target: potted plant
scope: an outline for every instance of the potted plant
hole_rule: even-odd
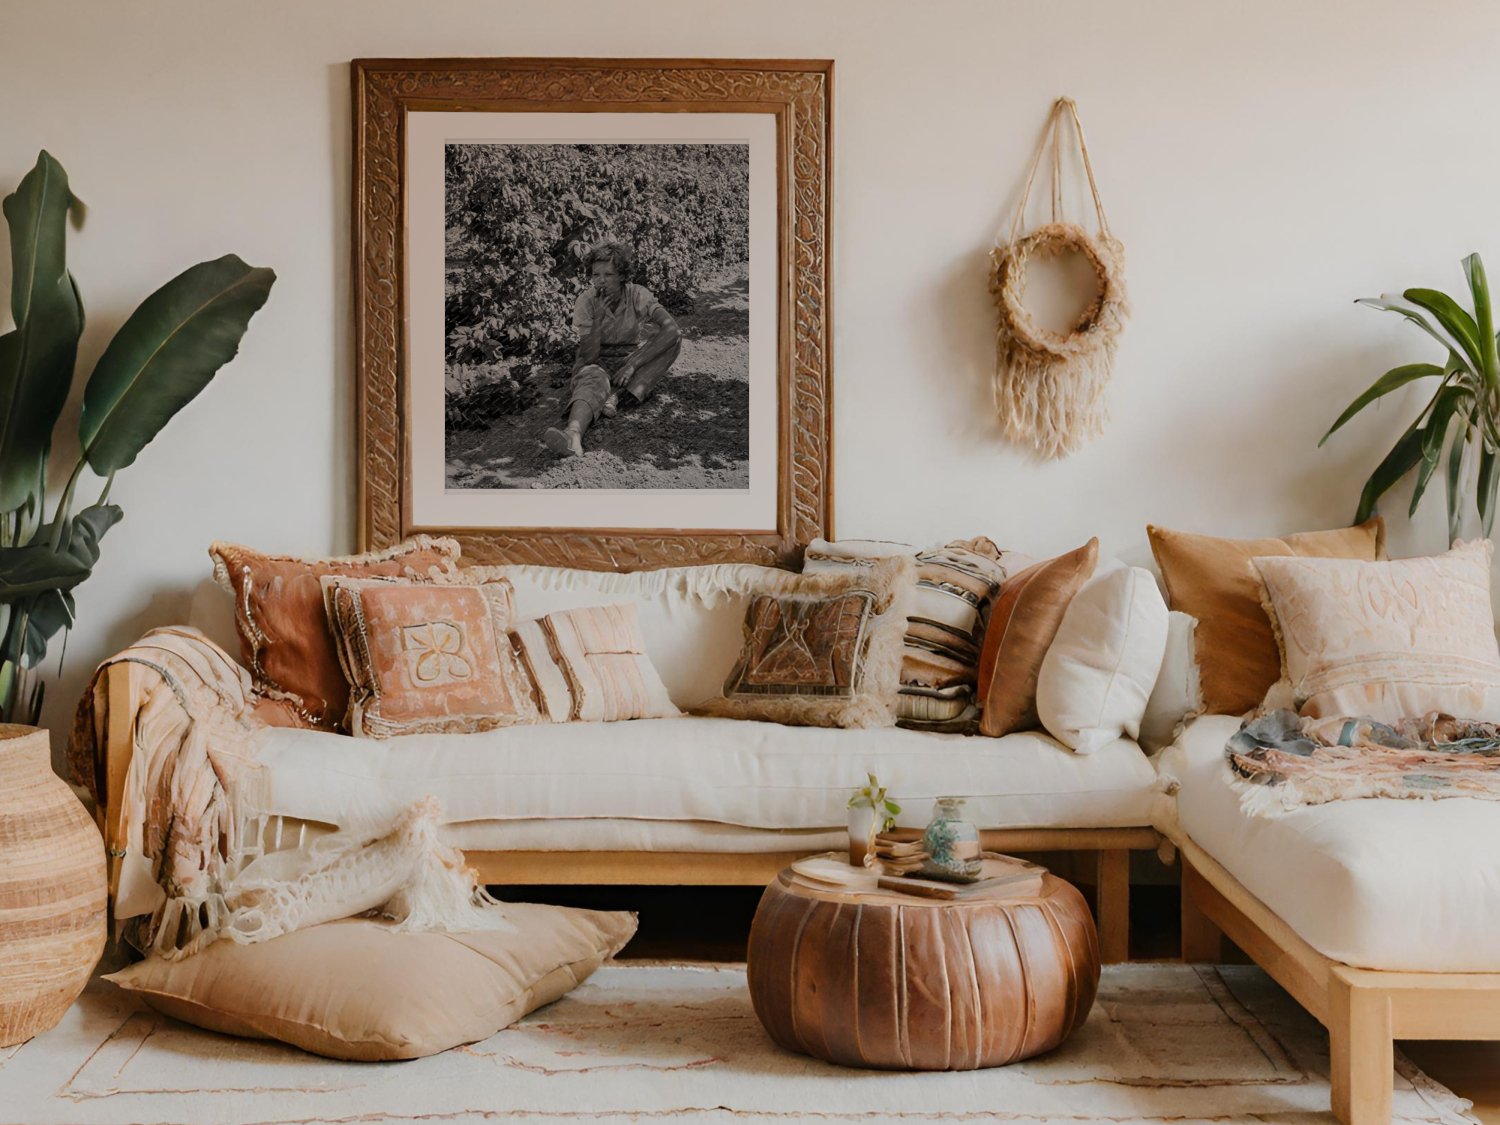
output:
[[[80,290],[65,264],[66,221],[83,213],[61,165],[46,151],[2,205],[11,240],[13,329],[0,337],[0,722],[36,724],[43,700],[43,683],[28,683],[53,637],[73,624],[73,590],[90,575],[100,556],[100,540],[124,513],[108,500],[112,481],[235,354],[251,317],[265,302],[276,276],[271,269],[250,267],[233,254],[192,266],[147,297],[121,326],[98,359],[85,384],[77,433],[78,457],[49,513],[47,468],[56,426],[74,381],[76,357],[85,317]],[[98,499],[74,511],[76,492],[86,467],[105,481]]]
[[[1458,539],[1471,490],[1484,535],[1490,535],[1496,512],[1496,496],[1500,483],[1497,461],[1500,450],[1500,359],[1487,280],[1479,253],[1472,253],[1462,261],[1473,312],[1443,292],[1419,287],[1356,302],[1404,316],[1439,344],[1447,355],[1443,363],[1404,364],[1385,373],[1347,407],[1320,441],[1320,446],[1366,406],[1411,383],[1432,377],[1439,380],[1432,394],[1364,485],[1355,519],[1358,524],[1374,514],[1379,499],[1399,480],[1414,469],[1417,474],[1408,513],[1413,515],[1439,465],[1444,465],[1449,542]]]
[[[866,855],[873,848],[875,836],[894,827],[896,817],[901,811],[901,807],[889,798],[886,788],[871,771],[867,776],[867,784],[854,792],[847,802],[850,862],[854,865],[862,865]]]

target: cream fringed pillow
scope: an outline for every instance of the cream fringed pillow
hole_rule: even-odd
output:
[[[348,727],[355,736],[382,738],[415,733],[469,733],[540,721],[531,686],[517,662],[508,637],[513,589],[508,581],[423,583],[329,576],[322,579],[327,619],[335,637],[340,662],[350,688]]]
[[[772,591],[753,595],[745,613],[743,650],[724,687],[724,697],[703,705],[706,714],[795,725],[838,727],[880,727],[894,724],[910,596],[915,578],[915,560],[908,555],[880,559],[865,567],[794,576],[776,582]]]
[[[529,1012],[566,994],[626,944],[636,930],[635,914],[507,902],[504,912],[515,931],[447,932],[391,932],[393,923],[362,918],[325,923],[252,945],[221,940],[192,956],[174,962],[152,957],[105,978],[140,996],[155,1010],[195,1026],[240,1037],[280,1040],[315,1054],[343,1060],[376,1061],[419,1058],[490,1037]]]
[[[542,716],[553,722],[605,722],[681,715],[646,653],[635,604],[625,603],[553,613],[517,626],[511,635],[515,649],[531,680]]]
[[[1272,690],[1267,702],[1292,702],[1306,716],[1318,718],[1366,716],[1388,723],[1437,711],[1463,719],[1500,721],[1500,651],[1496,641],[1490,593],[1491,544],[1487,540],[1458,545],[1442,556],[1376,562],[1280,557],[1253,560],[1265,587],[1265,608],[1275,627],[1283,661],[1283,680]]]

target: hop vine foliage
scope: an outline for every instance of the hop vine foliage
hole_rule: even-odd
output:
[[[447,364],[477,365],[522,358],[554,363],[569,360],[575,343],[570,316],[585,278],[582,263],[591,247],[606,238],[625,242],[637,252],[636,280],[648,287],[671,312],[690,310],[694,293],[714,272],[748,258],[748,145],[738,144],[452,144],[446,148]]]

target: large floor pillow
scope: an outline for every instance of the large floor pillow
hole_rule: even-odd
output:
[[[515,930],[467,933],[395,932],[390,923],[369,919],[351,919],[319,925],[258,944],[242,945],[222,939],[196,955],[175,962],[153,957],[106,977],[164,1014],[205,1029],[243,1037],[277,1039],[316,1054],[344,1060],[375,1061],[418,1058],[490,1037],[531,1011],[565,995],[626,944],[637,928],[635,914],[517,903],[505,905],[505,914]]]

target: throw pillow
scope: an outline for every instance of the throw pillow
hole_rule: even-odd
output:
[[[815,541],[804,550],[804,573],[818,573],[869,565],[878,558],[910,553],[917,561],[917,577],[907,619],[900,687],[896,705],[897,725],[919,729],[959,731],[971,729],[979,714],[974,698],[983,629],[994,597],[1007,576],[1031,562],[1011,552],[1002,552],[990,539],[979,537],[920,551],[905,545],[875,541]]]
[[[330,576],[322,578],[326,612],[350,691],[348,729],[356,736],[383,738],[415,733],[471,733],[540,720],[531,685],[515,659],[508,633],[513,589],[505,579],[474,584],[408,582],[391,579],[354,579]]]
[[[1259,556],[1324,557],[1373,561],[1384,557],[1384,523],[1379,516],[1355,527],[1261,539],[1236,540],[1189,534],[1148,525],[1147,530],[1171,608],[1197,617],[1196,645],[1204,707],[1209,713],[1238,715],[1257,707],[1281,671],[1276,643],[1261,603],[1261,586],[1251,560]]]
[[[1173,744],[1185,719],[1202,713],[1203,707],[1198,668],[1194,651],[1194,637],[1198,621],[1190,615],[1172,610],[1168,617],[1167,643],[1160,670],[1141,720],[1139,742],[1146,753],[1153,753]]]
[[[1148,700],[1162,665],[1168,634],[1168,611],[1152,575],[1143,569],[1117,565],[1091,578],[1073,598],[1043,659],[1037,682],[1037,710],[1042,725],[1053,737],[1078,753],[1091,753],[1124,736],[1137,741]]]
[[[212,1031],[249,1038],[280,1040],[316,1054],[343,1060],[374,1061],[418,1058],[487,1038],[533,1010],[566,994],[626,944],[637,928],[634,914],[519,903],[504,906],[516,932],[392,932],[390,922],[359,918],[318,925],[257,944],[221,940],[192,956],[175,962],[152,957],[106,977],[163,1014]]]
[[[347,714],[348,689],[324,609],[320,579],[328,574],[355,577],[388,576],[421,579],[452,572],[460,551],[457,541],[419,536],[385,551],[325,559],[266,554],[246,547],[216,542],[210,547],[215,579],[233,598],[243,661],[251,672],[257,693],[288,704],[287,712],[309,727],[336,730]]]
[[[1284,683],[1301,714],[1315,718],[1367,716],[1387,724],[1437,711],[1463,719],[1500,722],[1500,651],[1496,642],[1490,590],[1492,544],[1487,540],[1458,545],[1442,556],[1377,562],[1269,557],[1255,560],[1283,656]]]
[[[1072,599],[1095,570],[1099,545],[1096,537],[1082,547],[1056,558],[1038,563],[1009,579],[999,593],[986,631],[978,675],[978,691],[981,702],[980,733],[995,737],[1040,725],[1035,702],[1040,667]]]
[[[909,555],[879,559],[873,565],[779,579],[773,591],[752,596],[746,611],[742,652],[724,687],[724,697],[702,707],[707,714],[796,725],[843,727],[880,727],[894,723],[909,596],[916,564]]]
[[[600,722],[680,716],[645,650],[635,604],[624,603],[553,613],[515,627],[511,639],[531,680],[542,716],[553,722],[583,721]]]

